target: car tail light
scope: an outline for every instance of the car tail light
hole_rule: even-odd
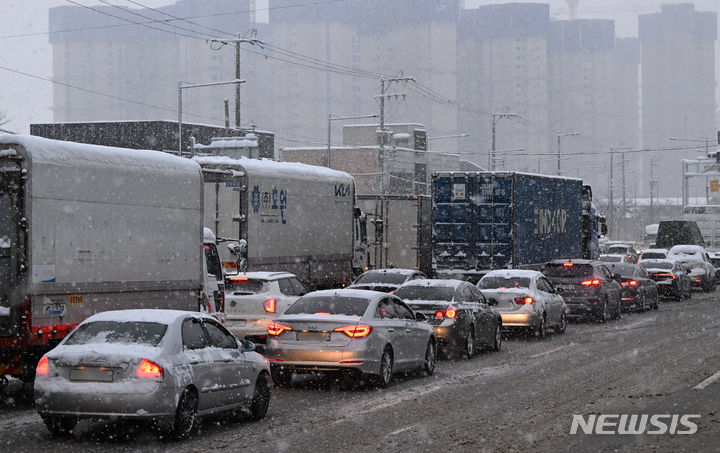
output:
[[[437,311],[435,314],[435,318],[440,319],[444,317],[450,319],[454,318],[457,316],[457,312],[455,308],[449,307],[444,312],[442,311]]]
[[[329,316],[332,314],[329,312],[318,312],[314,313],[316,315]]]
[[[164,372],[162,367],[155,363],[147,359],[143,359],[138,366],[136,370],[136,377],[141,378],[159,378],[163,377]]]
[[[294,330],[291,327],[277,323],[273,322],[270,322],[267,327],[267,331],[268,335],[276,336],[280,335],[286,331],[290,331]]]
[[[249,280],[249,278],[247,277],[230,277],[229,280],[233,282],[245,282]]]
[[[37,367],[36,368],[36,375],[48,375],[49,373],[49,362],[47,356],[43,356],[38,363]]]
[[[621,283],[621,286],[637,286],[638,284],[638,282],[634,280],[628,280],[630,281],[625,281]]]
[[[678,278],[673,274],[666,274],[660,273],[658,274],[650,274],[653,276],[657,277],[661,277],[674,279]]]
[[[533,298],[529,296],[524,296],[526,297],[520,297],[514,298],[514,302],[520,305],[531,304],[535,303]]]
[[[574,265],[574,263],[570,262],[564,262],[563,265],[563,267],[573,267]]]
[[[587,287],[593,286],[591,287],[596,287],[600,286],[600,282],[601,283],[599,279],[594,279],[590,280],[583,281],[582,280],[581,285]]]
[[[274,298],[267,298],[263,303],[264,310],[269,313],[275,313],[276,311],[276,299]]]
[[[392,295],[393,293],[394,295],[394,290],[390,291],[387,293]]]
[[[342,332],[352,338],[360,338],[368,336],[372,332],[372,327],[367,325],[349,325],[351,326],[338,327],[333,330],[337,332]]]

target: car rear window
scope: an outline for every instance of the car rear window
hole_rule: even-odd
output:
[[[549,277],[574,278],[578,278],[591,277],[593,274],[593,267],[588,264],[564,263],[550,263],[545,266],[542,272]]]
[[[263,293],[268,291],[267,281],[242,277],[231,277],[226,280],[226,292],[230,292],[237,295],[250,295]]]
[[[113,343],[144,344],[152,346],[157,346],[162,339],[167,329],[167,324],[151,322],[138,322],[98,321],[84,324],[78,327],[68,338],[65,343],[67,345],[78,345],[102,343]]]
[[[662,259],[666,258],[666,254],[665,253],[655,252],[649,252],[647,253],[643,253],[642,255],[642,259]]]
[[[620,262],[622,259],[624,255],[600,255],[599,260],[605,262]]]
[[[529,278],[512,277],[501,277],[486,277],[481,280],[478,285],[480,289],[496,289],[519,288],[529,288],[531,281]]]
[[[639,263],[640,266],[646,269],[672,269],[673,265],[672,263],[666,262],[646,262],[644,261]]]
[[[441,286],[427,286],[411,285],[409,286],[404,286],[395,291],[394,295],[402,299],[409,300],[419,300],[442,301],[452,301],[455,293],[455,287]]]
[[[406,280],[408,276],[404,274],[395,273],[375,272],[372,272],[361,275],[353,284],[370,284],[374,283],[383,284],[402,284]]]
[[[368,299],[335,295],[323,296],[315,295],[313,296],[304,296],[300,298],[285,311],[285,314],[311,314],[320,313],[334,315],[341,315],[362,316],[365,312],[370,302]]]

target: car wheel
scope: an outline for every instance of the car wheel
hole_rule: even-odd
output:
[[[470,326],[465,340],[465,345],[461,349],[461,354],[463,354],[468,358],[472,358],[475,354],[476,350],[475,343],[474,326]]]
[[[540,325],[535,328],[533,333],[536,339],[537,338],[543,338],[546,336],[547,332],[546,321],[546,317],[545,313],[543,313],[540,320]]]
[[[642,294],[640,301],[636,304],[638,313],[639,312],[643,312],[647,311],[648,307],[647,306],[646,295]]]
[[[376,379],[377,385],[379,387],[384,388],[388,387],[391,383],[393,378],[393,357],[392,350],[389,346],[385,348],[381,357],[379,374]]]
[[[437,359],[437,350],[434,342],[431,338],[428,343],[426,350],[424,363],[423,366],[423,371],[430,377],[434,372],[435,367]]]
[[[268,410],[271,394],[271,387],[268,382],[268,377],[266,373],[264,373],[257,377],[253,398],[250,407],[250,415],[252,420],[258,420],[264,418]]]
[[[502,323],[499,319],[496,325],[492,350],[496,352],[500,351],[502,342]]]
[[[271,374],[274,385],[278,387],[287,387],[291,385],[292,379],[292,372],[287,370],[275,369],[271,369]]]
[[[563,334],[566,332],[567,324],[567,320],[565,312],[562,312],[559,324],[555,327],[555,332],[559,334]]]
[[[652,305],[652,309],[654,310],[658,310],[659,308],[659,300],[660,298],[659,293],[656,293],[654,300],[654,304]]]
[[[71,435],[77,423],[77,419],[70,417],[48,416],[42,416],[43,420],[47,428],[53,437],[66,437]]]
[[[683,293],[682,287],[679,287],[677,293],[674,295],[673,300],[677,302],[681,301],[686,298],[688,298],[684,292]]]
[[[601,323],[605,323],[607,320],[607,297],[603,300],[601,312],[597,315],[597,322]]]
[[[181,395],[178,404],[174,418],[173,429],[172,429],[174,437],[179,438],[184,438],[191,434],[197,426],[197,413],[199,401],[197,393],[191,389],[185,389]]]

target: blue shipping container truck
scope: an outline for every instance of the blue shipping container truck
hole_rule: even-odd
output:
[[[584,193],[581,179],[512,172],[469,172],[465,173],[433,173],[433,259],[435,269],[477,270],[505,268],[545,262],[557,258],[592,256],[591,244],[598,242],[594,227],[584,235],[583,230],[596,226],[596,222],[583,219],[583,211],[589,214],[591,197],[587,185]]]

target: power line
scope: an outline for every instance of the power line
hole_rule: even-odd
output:
[[[179,17],[158,9],[147,6],[133,0],[126,0],[126,1],[139,7],[153,11],[164,15],[170,17],[175,20],[181,21],[198,27],[203,28],[223,34],[227,35],[232,36],[230,33],[207,26],[190,21],[184,18]]]

